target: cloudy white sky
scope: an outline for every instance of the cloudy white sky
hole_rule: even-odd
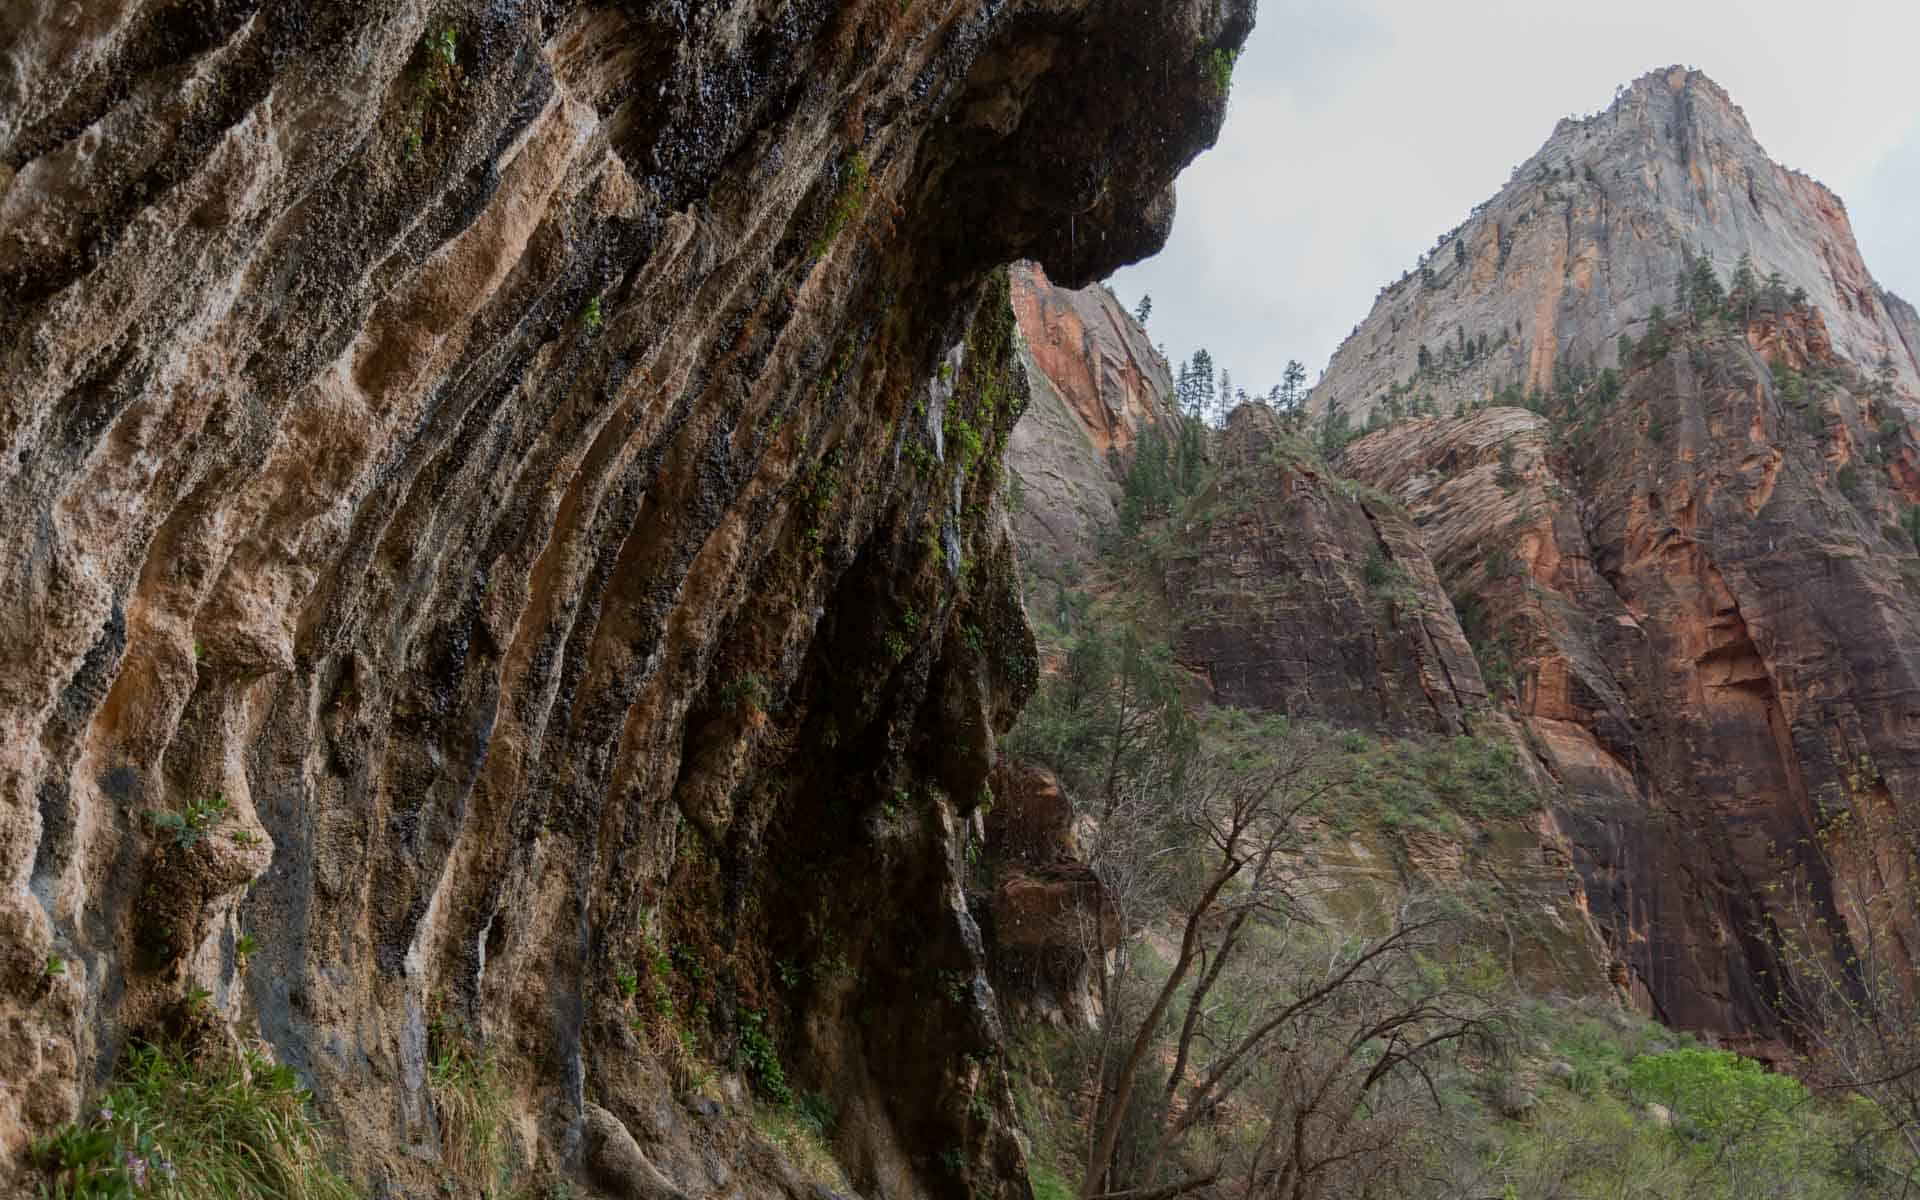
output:
[[[1367,312],[1379,287],[1413,265],[1418,254],[1498,188],[1545,141],[1559,117],[1604,110],[1618,85],[1675,62],[1702,69],[1728,90],[1772,158],[1823,180],[1846,200],[1867,261],[1883,285],[1920,304],[1920,3],[1910,0],[1334,0],[1261,0],[1258,23],[1235,72],[1229,113],[1218,144],[1181,176],[1175,233],[1160,256],[1116,274],[1111,284],[1130,308],[1144,291],[1155,301],[1148,330],[1176,362],[1203,344],[1250,392],[1272,386],[1289,356],[1302,359],[1314,380],[1339,342]]]

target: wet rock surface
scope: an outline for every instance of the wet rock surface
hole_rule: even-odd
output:
[[[1000,262],[1028,256],[1075,284],[1158,247],[1171,219],[1173,174],[1212,137],[1225,105],[1205,63],[1246,36],[1250,5],[914,4],[536,5],[146,4],[74,7],[13,6],[0,140],[0,980],[10,1059],[0,1078],[0,1145],[8,1152],[72,1113],[124,1044],[193,988],[310,1079],[364,1178],[391,1194],[437,1187],[439,1130],[424,1073],[430,1028],[458,1027],[495,1059],[513,1095],[516,1153],[546,1170],[603,1174],[629,1195],[708,1190],[704,1118],[670,1101],[669,1073],[615,978],[670,946],[685,964],[672,983],[706,1053],[729,1058],[741,1013],[759,1014],[798,1081],[839,1105],[837,1154],[864,1193],[1025,1195],[1003,1094],[979,1068],[998,1039],[955,863],[963,821],[1035,672],[995,481],[1026,391]],[[743,1156],[748,1192],[806,1194],[802,1181]],[[204,836],[183,847],[153,815],[204,816]],[[783,987],[781,954],[820,965]],[[41,966],[55,953],[72,966],[49,990]]]

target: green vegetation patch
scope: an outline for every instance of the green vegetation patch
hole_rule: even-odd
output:
[[[38,1194],[50,1200],[120,1200],[136,1196],[172,1200],[268,1200],[348,1200],[359,1193],[327,1160],[325,1133],[312,1111],[310,1094],[300,1086],[293,1070],[253,1053],[191,1057],[175,1049],[143,1045],[130,1049],[89,1120],[65,1127],[33,1143],[29,1157],[45,1173]]]
[[[449,1174],[491,1188],[497,1184],[504,1186],[510,1176],[507,1091],[504,1079],[490,1055],[467,1042],[443,1017],[429,1029],[429,1086],[440,1122],[443,1162]]]
[[[870,166],[864,154],[856,152],[849,158],[842,171],[839,185],[832,202],[826,224],[809,249],[810,256],[815,259],[823,257],[843,230],[859,212],[865,201],[870,183]]]
[[[1468,823],[1523,817],[1539,808],[1542,799],[1521,767],[1517,746],[1499,735],[1467,735],[1430,739],[1371,739],[1352,730],[1332,737],[1347,761],[1341,785],[1328,811],[1335,827],[1350,830],[1366,823],[1387,830],[1407,829],[1458,836]]]

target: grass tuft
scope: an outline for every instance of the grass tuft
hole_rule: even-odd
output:
[[[505,1179],[508,1173],[506,1134],[508,1107],[506,1091],[498,1069],[491,1057],[470,1047],[438,1021],[430,1032],[429,1084],[441,1126],[443,1165],[450,1175],[477,1183],[490,1190]]]
[[[143,1045],[129,1049],[112,1086],[88,1121],[67,1126],[33,1144],[30,1158],[46,1173],[39,1195],[50,1200],[120,1200],[136,1196],[170,1200],[351,1200],[359,1192],[325,1160],[323,1129],[312,1113],[310,1094],[300,1086],[293,1070],[252,1052],[191,1058],[174,1049]]]

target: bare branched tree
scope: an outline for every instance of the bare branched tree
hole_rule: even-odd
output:
[[[1776,935],[1785,972],[1778,998],[1808,1049],[1807,1073],[1817,1086],[1855,1092],[1871,1100],[1886,1123],[1885,1133],[1911,1163],[1920,1161],[1920,820],[1899,811],[1863,765],[1847,790],[1846,802],[1832,806],[1818,833],[1799,849],[1800,867],[1775,887],[1787,893]],[[1910,1174],[1903,1172],[1900,1195],[1920,1194]]]
[[[1090,858],[1120,917],[1119,945],[1101,961],[1101,1019],[1090,1058],[1090,1114],[1081,1195],[1085,1200],[1163,1200],[1197,1190],[1301,1199],[1344,1193],[1370,1174],[1389,1169],[1407,1101],[1422,1092],[1439,1101],[1427,1064],[1443,1049],[1486,1028],[1485,1007],[1424,962],[1445,933],[1442,920],[1411,904],[1390,916],[1383,931],[1370,938],[1337,937],[1316,924],[1308,868],[1312,816],[1342,782],[1317,739],[1279,726],[1254,755],[1209,750],[1183,772],[1177,794],[1123,784],[1106,792]],[[1147,979],[1142,959],[1162,923],[1173,946],[1163,974]]]

